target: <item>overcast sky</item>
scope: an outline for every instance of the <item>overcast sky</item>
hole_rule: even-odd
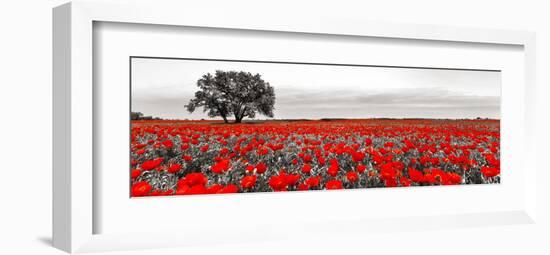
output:
[[[500,118],[500,92],[501,72],[394,68],[313,65],[295,64],[257,63],[132,58],[132,110],[157,117],[173,119],[209,119],[199,108],[192,114],[187,112],[185,106],[197,90],[196,81],[208,72],[213,73],[217,70],[230,71],[244,71],[260,74],[275,90],[276,99],[274,112],[276,119],[362,118],[382,117],[395,118],[473,118],[477,117]],[[257,115],[260,120],[266,117]]]

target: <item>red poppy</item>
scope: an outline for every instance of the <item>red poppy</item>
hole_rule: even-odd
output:
[[[297,188],[297,189],[301,191],[308,190],[308,185],[304,183],[300,183]]]
[[[206,187],[202,185],[194,185],[196,186],[192,186],[188,191],[187,194],[192,194],[190,195],[199,194],[206,194]]]
[[[366,138],[365,141],[365,145],[368,146],[372,145],[372,139],[370,138]]]
[[[359,176],[356,172],[352,171],[350,171],[346,173],[346,177],[349,182],[354,183],[358,181],[359,180]]]
[[[188,143],[183,143],[181,146],[181,150],[185,151],[186,150],[190,147]]]
[[[283,191],[287,189],[287,184],[286,184],[284,176],[276,175],[272,175],[274,176],[271,176],[268,182],[269,186],[275,191]]]
[[[189,185],[181,185],[183,186],[179,186],[175,193],[178,195],[187,195],[206,194],[207,192],[207,190],[205,186],[201,185],[187,186]]]
[[[400,180],[401,186],[406,187],[410,186],[411,185],[411,181],[407,178],[405,177],[401,177]]]
[[[202,173],[198,172],[200,173],[191,173],[187,174],[184,178],[179,180],[178,182],[178,186],[184,185],[193,186],[200,185],[204,186],[208,182],[208,178]]]
[[[308,163],[312,162],[313,158],[311,155],[307,154],[305,154],[303,158],[304,162]]]
[[[500,174],[500,170],[499,168],[491,167],[482,167],[481,169],[481,173],[487,178],[491,178],[496,176]]]
[[[241,180],[241,187],[244,189],[248,189],[253,188],[256,183],[256,181],[257,177],[254,175],[250,175],[252,176],[244,176]]]
[[[399,174],[397,170],[394,167],[392,163],[387,163],[381,166],[380,174],[380,177],[385,180],[391,179],[395,179],[398,175]]]
[[[267,169],[267,165],[266,167],[265,163],[261,162],[256,165],[256,169],[257,173],[261,174],[265,172]]]
[[[258,149],[258,155],[262,156],[268,154],[268,152],[269,152],[267,148],[263,147],[262,147]]]
[[[255,166],[251,165],[247,165],[245,169],[247,173],[248,172],[253,172],[255,168]]]
[[[209,186],[206,191],[206,193],[210,194],[214,194],[219,192],[224,186],[220,184],[214,184],[210,186]]]
[[[223,194],[234,193],[238,192],[238,188],[237,186],[233,184],[230,184],[226,186],[219,190],[218,193]]]
[[[316,176],[312,176],[312,177],[307,178],[305,183],[311,188],[316,187],[318,187],[320,183],[320,177]]]
[[[430,173],[425,173],[424,176],[423,180],[425,183],[434,184],[436,183],[436,180],[434,176]]]
[[[462,176],[456,173],[448,173],[447,176],[447,184],[452,185],[454,185],[462,183]]]
[[[365,154],[361,152],[353,152],[352,155],[352,159],[354,162],[358,162],[362,161],[365,157]]]
[[[338,180],[331,180],[327,182],[325,186],[326,186],[326,188],[330,190],[337,189],[342,189],[343,187],[342,182]]]
[[[434,169],[430,169],[430,171],[433,176],[437,182],[441,184],[446,183],[447,179],[447,173],[444,171],[438,168],[432,168]]]
[[[419,183],[424,181],[424,174],[422,172],[412,168],[409,168],[408,172],[410,179],[414,182],[415,182]]]
[[[338,174],[339,168],[339,166],[338,161],[331,161],[330,165],[327,171],[327,172],[330,176],[334,177]]]
[[[311,172],[312,168],[310,164],[304,164],[304,166],[302,168],[302,172],[306,174],[309,174]]]
[[[319,156],[318,159],[319,164],[322,166],[324,166],[326,162],[325,158],[321,156]]]
[[[140,149],[141,149],[147,146],[147,144],[137,144],[135,147],[135,148]]]
[[[230,166],[230,160],[228,159],[224,159],[222,160],[221,160],[212,166],[211,167],[212,172],[219,174],[223,173],[229,170]]]
[[[168,172],[172,173],[176,173],[180,171],[182,168],[183,167],[179,164],[174,164],[172,165],[168,168]]]
[[[133,197],[135,197],[148,196],[152,189],[152,186],[148,183],[144,181],[140,181],[133,184],[131,190],[131,196]]]
[[[141,174],[141,170],[137,169],[133,169],[131,172],[131,178],[134,179],[140,176]]]
[[[361,174],[365,172],[366,170],[366,166],[361,164],[358,164],[356,168],[357,172],[361,173]]]
[[[142,163],[141,165],[141,169],[146,170],[151,170],[159,166],[163,162],[163,158],[161,157],[153,160],[149,160]]]
[[[388,187],[395,187],[397,186],[397,182],[396,179],[392,178],[388,178],[390,179],[384,179],[385,186]]]
[[[176,188],[175,194],[179,195],[183,195],[187,194],[187,190],[190,189],[191,186],[188,185],[183,182],[178,182],[178,184]]]
[[[173,147],[173,143],[172,140],[166,140],[161,143],[168,149],[171,149]]]
[[[287,183],[286,184],[291,186],[296,184],[299,180],[301,176],[298,174],[288,174],[290,175],[285,175],[285,179],[283,180]]]

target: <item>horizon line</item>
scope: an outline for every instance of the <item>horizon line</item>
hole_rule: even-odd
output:
[[[242,120],[243,122],[248,121],[281,121],[290,120],[294,121],[301,120],[359,120],[382,119],[402,119],[433,120],[501,120],[501,118],[480,117],[468,118],[440,118],[418,117],[368,117],[366,118],[283,118],[279,119],[275,118],[271,119],[252,119]],[[166,120],[187,121],[225,121],[222,119],[192,119],[170,118],[164,118],[149,116],[145,117],[152,117],[152,119],[138,119],[141,120]],[[233,121],[233,118],[229,118],[227,119]]]

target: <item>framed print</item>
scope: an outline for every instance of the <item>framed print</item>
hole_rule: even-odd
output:
[[[349,65],[337,64],[268,62],[237,60],[187,59],[144,57],[130,57],[131,91],[131,197],[318,190],[472,184],[500,184],[500,72],[492,70],[460,70]]]
[[[534,34],[526,32],[456,28],[421,25],[334,21],[322,25],[309,21],[297,20],[284,25],[267,18],[252,24],[239,17],[228,19],[201,16],[176,1],[143,1],[131,4],[97,3],[78,1],[54,8],[54,246],[69,252],[185,246],[189,245],[277,239],[283,236],[330,235],[330,231],[315,231],[321,226],[337,231],[348,231],[351,224],[373,232],[429,228],[428,219],[440,228],[533,223],[535,170],[529,157],[533,82]],[[153,217],[173,211],[186,221],[169,216]],[[226,231],[238,233],[227,237]]]

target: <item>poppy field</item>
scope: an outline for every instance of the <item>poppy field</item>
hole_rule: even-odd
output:
[[[235,124],[225,124],[219,121],[132,120],[131,125],[130,164],[130,197],[154,196],[294,191],[370,188],[500,183],[500,124],[497,120],[371,119],[333,120],[260,121]]]

